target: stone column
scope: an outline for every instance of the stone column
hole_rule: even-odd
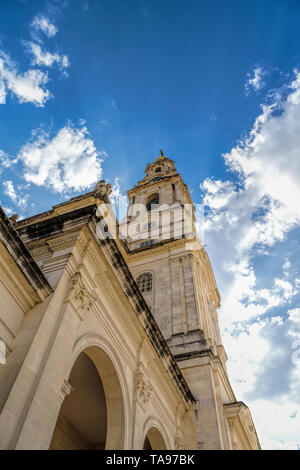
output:
[[[171,286],[172,308],[172,331],[173,335],[178,334],[183,332],[187,333],[187,320],[185,303],[184,292],[184,284],[182,268],[180,258],[176,258],[174,259],[170,259],[170,270]]]
[[[216,390],[214,374],[214,366],[210,352],[202,353],[201,357],[197,357],[177,362],[196,400],[194,411],[195,414],[196,424],[197,448],[201,450],[219,450],[224,449],[224,440],[222,432],[222,427],[220,422],[219,407],[219,398]]]
[[[186,310],[187,317],[188,331],[193,331],[199,329],[198,315],[196,303],[194,286],[193,271],[193,255],[190,253],[181,258],[182,264],[184,283],[185,300]]]
[[[211,326],[210,321],[208,306],[207,296],[205,292],[206,287],[205,282],[205,273],[203,273],[200,263],[197,263],[196,267],[197,273],[197,286],[199,295],[198,300],[198,309],[200,317],[200,323],[199,321],[200,326],[204,333],[209,345],[213,342],[211,341],[212,337],[212,330]]]
[[[180,195],[178,183],[177,181],[175,184],[175,202],[180,202]]]

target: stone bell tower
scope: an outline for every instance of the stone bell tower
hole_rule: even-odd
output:
[[[161,155],[153,163],[149,163],[145,171],[146,177],[128,191],[129,205],[126,225],[129,250],[129,266],[134,274],[140,288],[174,355],[179,358],[208,347],[214,348],[215,353],[221,342],[216,310],[219,306],[219,295],[207,255],[196,233],[194,208],[188,188],[177,171],[173,161],[165,156],[161,150]],[[222,353],[222,359],[225,365],[225,355]]]
[[[127,192],[129,203],[127,217],[120,226],[126,235],[129,253],[127,261],[132,273],[162,332],[196,400],[197,439],[199,448],[208,449],[226,449],[233,448],[233,438],[229,429],[230,405],[237,403],[229,381],[226,368],[227,357],[221,341],[217,310],[220,306],[220,298],[211,265],[207,254],[196,234],[194,208],[188,188],[177,171],[174,162],[161,152],[160,156],[147,165],[145,178]]]

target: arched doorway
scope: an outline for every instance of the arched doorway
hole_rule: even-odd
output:
[[[73,389],[65,399],[61,407],[50,445],[51,450],[74,450],[79,449],[84,450],[93,449],[97,450],[112,449],[124,449],[125,422],[123,398],[119,380],[114,365],[106,352],[99,348],[94,346],[86,349],[78,355],[70,374],[69,382]]]
[[[148,431],[144,441],[143,450],[167,450],[164,439],[163,438],[160,432],[157,428],[153,427],[151,427]]]

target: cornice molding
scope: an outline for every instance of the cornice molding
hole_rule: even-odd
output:
[[[57,216],[59,216],[88,206],[101,204],[103,201],[100,200],[99,197],[95,197],[93,192],[80,196],[79,196],[63,203],[55,206],[50,210],[20,221],[15,224],[16,228],[18,230],[29,225],[42,222]]]
[[[52,290],[42,272],[36,263],[14,227],[0,206],[0,240],[4,248],[14,261],[17,271],[20,270],[42,301],[52,292]]]
[[[163,253],[170,253],[170,251],[184,246],[192,241],[191,239],[181,238],[181,239],[169,241],[162,242],[161,241],[159,245],[146,248],[139,248],[131,252],[127,252],[125,258],[127,262],[131,262],[140,260],[142,258],[157,256],[161,255]]]
[[[40,301],[40,299],[35,291],[32,286],[19,269],[17,265],[14,260],[7,251],[2,242],[0,240],[0,256],[1,260],[0,269],[0,275],[1,281],[7,291],[17,303],[21,308],[24,313],[27,313],[34,305]]]

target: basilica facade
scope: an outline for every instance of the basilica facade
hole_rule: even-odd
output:
[[[2,356],[0,367],[0,449],[14,449],[174,450],[195,449],[204,450],[261,449],[249,409],[244,403],[237,400],[230,384],[226,368],[227,355],[222,344],[218,321],[220,298],[209,258],[196,232],[194,208],[189,192],[172,160],[162,154],[146,167],[146,176],[127,192],[129,203],[127,214],[118,223],[110,203],[110,186],[101,180],[92,191],[55,206],[48,211],[18,222],[15,217],[8,218],[0,209],[0,335]]]

